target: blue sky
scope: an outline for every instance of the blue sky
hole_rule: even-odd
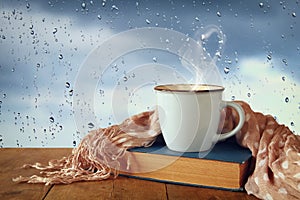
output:
[[[280,123],[284,123],[297,133],[300,133],[300,82],[300,68],[299,60],[300,52],[299,1],[215,1],[113,1],[0,1],[0,8],[0,102],[0,145],[4,147],[25,146],[75,146],[90,128],[105,127],[113,123],[120,122],[122,118],[134,113],[153,108],[155,101],[151,88],[153,85],[142,72],[149,70],[153,79],[162,80],[172,71],[188,79],[194,76],[184,69],[176,56],[164,52],[147,50],[131,53],[118,58],[103,72],[102,77],[96,80],[97,86],[93,97],[95,102],[90,111],[96,115],[94,121],[83,119],[78,125],[78,120],[74,115],[74,100],[76,80],[88,57],[98,46],[116,34],[136,28],[149,27],[158,27],[172,29],[198,40],[207,30],[206,26],[213,25],[219,27],[226,36],[222,50],[216,64],[222,78],[222,83],[226,88],[224,96],[225,100],[240,99],[250,103],[254,110],[274,115]],[[219,39],[213,34],[203,45],[209,54],[214,58]],[[135,95],[127,94],[126,82],[128,77],[137,88]],[[115,111],[124,113],[116,117]],[[152,63],[158,68],[148,68]],[[175,81],[175,75],[168,77]],[[88,86],[88,79],[84,84]],[[126,44],[124,40],[120,45]],[[124,101],[130,102],[124,105]],[[140,83],[145,79],[145,83]],[[113,110],[117,107],[118,111]]]

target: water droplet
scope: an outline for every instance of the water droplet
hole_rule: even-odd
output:
[[[145,20],[147,24],[150,24],[152,22],[148,19]]]
[[[100,21],[102,19],[101,15],[97,15],[97,17]]]
[[[218,17],[221,17],[221,13],[219,11],[216,13]]]
[[[27,10],[28,9],[30,8],[30,4],[28,2],[26,5]]]
[[[201,20],[197,17],[195,17],[196,22],[197,21],[199,21]]]
[[[38,68],[40,68],[40,63],[37,63],[36,66]]]
[[[99,92],[101,96],[104,96],[104,90],[100,89]]]
[[[292,14],[292,17],[296,17],[296,13],[294,11]]]
[[[248,97],[251,97],[251,93],[249,91],[247,94]]]
[[[115,10],[119,10],[119,9],[116,5],[112,5],[111,9],[112,11]]]
[[[272,59],[272,57],[269,53],[269,55],[267,55],[267,59],[270,60]]]
[[[73,142],[73,146],[76,146],[76,141],[74,140]]]
[[[286,104],[287,103],[289,102],[289,98],[287,96],[285,99]]]
[[[232,94],[231,100],[234,101],[236,97],[233,95]]]
[[[152,58],[153,62],[157,62],[157,57],[154,57]]]
[[[50,122],[53,123],[54,123],[54,117],[51,116],[49,119]]]
[[[261,1],[261,3],[259,3],[259,7],[262,8],[264,7],[264,5]]]
[[[88,128],[92,129],[93,127],[94,129],[94,125],[91,121],[89,124],[88,122]]]
[[[63,55],[61,54],[59,54],[58,58],[61,59],[63,59]]]
[[[82,9],[85,9],[86,7],[86,3],[84,2],[83,1],[81,5]]]
[[[294,126],[295,125],[294,122],[289,123],[292,125],[290,126]]]
[[[56,34],[58,30],[56,27],[55,27],[52,32],[54,34]]]
[[[104,8],[106,4],[106,0],[102,0],[102,5]]]
[[[227,74],[230,72],[230,68],[229,67],[225,67],[224,69],[224,73]]]
[[[70,88],[70,83],[68,82],[66,82],[65,85],[66,88]]]
[[[287,67],[288,63],[287,65],[287,60],[286,59],[282,59],[282,61]]]
[[[221,52],[220,51],[216,51],[215,56],[217,56],[218,59],[221,59],[222,55],[221,57]]]
[[[282,81],[285,81],[286,79],[283,75],[282,77]]]
[[[73,96],[73,90],[72,88],[69,92],[69,96]]]

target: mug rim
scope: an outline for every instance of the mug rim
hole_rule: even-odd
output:
[[[223,86],[210,84],[165,84],[161,85],[158,85],[154,87],[154,90],[158,91],[173,92],[189,92],[196,93],[209,92],[213,92],[224,91],[225,88]]]

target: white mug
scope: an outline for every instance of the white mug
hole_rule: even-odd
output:
[[[157,100],[157,106],[160,124],[163,136],[167,146],[171,150],[181,152],[201,152],[210,150],[218,141],[228,138],[236,134],[243,126],[245,118],[244,112],[241,106],[236,103],[222,100],[222,95],[225,87],[214,85],[184,84],[171,84],[169,85],[159,85],[154,88],[156,92]],[[221,117],[221,110],[227,106],[233,107],[239,113],[239,123],[231,132],[221,134],[217,132]]]

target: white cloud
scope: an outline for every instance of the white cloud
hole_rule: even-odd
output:
[[[289,74],[287,69],[282,71],[282,63],[278,62],[278,59],[274,58],[269,62],[264,59],[257,57],[240,58],[239,65],[240,69],[236,71],[233,79],[225,83],[226,89],[226,99],[231,99],[233,95],[237,99],[244,100],[248,102],[254,111],[261,112],[265,114],[270,114],[276,117],[279,123],[284,124],[297,133],[300,134],[300,112],[300,86],[299,88],[300,83]]]

